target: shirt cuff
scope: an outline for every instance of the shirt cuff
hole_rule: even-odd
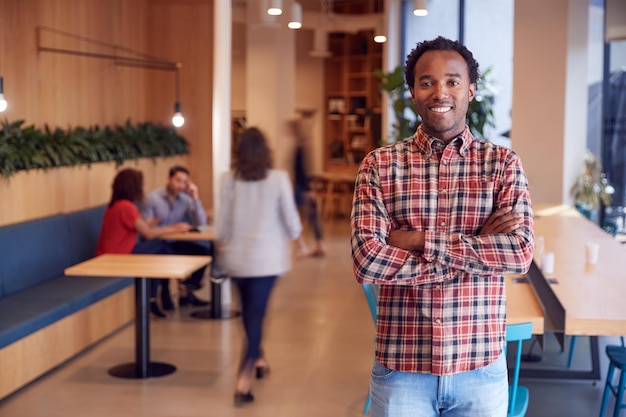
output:
[[[428,231],[428,229],[425,233],[425,240],[423,254],[423,258],[429,262],[441,262],[446,251],[447,244],[446,235],[444,234],[433,231]]]

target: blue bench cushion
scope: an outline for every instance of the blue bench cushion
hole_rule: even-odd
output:
[[[97,242],[99,235],[102,221],[106,207],[103,205],[97,207],[83,210],[67,214],[66,217],[68,223],[71,242],[71,252],[74,257],[72,264],[81,262],[94,256]]]
[[[113,278],[71,277],[61,276],[39,284],[18,293],[0,298],[0,349],[69,315],[116,292],[133,284],[133,280],[129,278]]]
[[[0,228],[0,283],[2,287],[0,296],[7,296],[58,276],[63,273],[64,269],[72,264],[75,258],[70,247],[71,238],[67,220],[63,214],[7,226]]]

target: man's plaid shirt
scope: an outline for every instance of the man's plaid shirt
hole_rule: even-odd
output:
[[[530,266],[533,252],[533,217],[527,183],[520,159],[512,150],[473,138],[467,126],[464,132],[446,146],[442,141],[428,136],[419,128],[413,138],[374,150],[362,161],[357,178],[351,219],[353,268],[358,282],[380,284],[377,318],[376,361],[389,368],[402,371],[447,375],[473,370],[491,363],[501,354],[505,341],[506,309],[504,273],[525,273]],[[512,205],[514,212],[523,214],[523,225],[511,234],[477,235],[495,209]],[[403,250],[386,244],[390,229],[425,231],[424,253]]]

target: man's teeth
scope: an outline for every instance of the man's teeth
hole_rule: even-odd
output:
[[[444,113],[449,111],[453,108],[451,107],[434,107],[430,109],[432,111],[440,113]]]

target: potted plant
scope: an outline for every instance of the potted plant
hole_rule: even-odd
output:
[[[413,134],[421,122],[420,118],[412,100],[404,79],[404,70],[401,65],[386,73],[380,70],[375,71],[376,75],[381,79],[380,88],[389,98],[394,115],[394,120],[388,142],[403,140]],[[467,113],[467,122],[473,135],[479,138],[485,138],[485,126],[495,126],[493,108],[496,91],[487,79],[492,68],[488,68],[479,76],[475,97],[470,103]]]
[[[601,206],[605,207],[610,205],[612,200],[612,195],[615,191],[613,186],[609,182],[602,170],[601,164],[595,156],[587,149],[584,158],[584,172],[576,180],[571,189],[571,193],[578,211],[590,220],[594,220],[596,214]]]

